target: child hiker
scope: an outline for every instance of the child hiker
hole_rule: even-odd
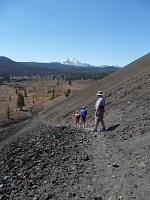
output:
[[[84,128],[85,128],[86,117],[87,113],[86,106],[85,107],[84,105],[80,111],[81,120],[80,125],[81,126]]]
[[[76,120],[76,127],[80,127],[80,112],[79,113],[78,109],[74,115]]]

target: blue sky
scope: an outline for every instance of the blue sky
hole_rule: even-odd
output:
[[[97,65],[115,65],[124,66],[144,55],[150,52],[150,0],[0,0],[0,56],[6,56],[13,60],[18,61],[57,62],[71,57],[76,58],[81,62]]]

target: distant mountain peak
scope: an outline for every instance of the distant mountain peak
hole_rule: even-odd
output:
[[[87,66],[90,64],[82,63],[77,59],[75,58],[69,58],[65,60],[63,60],[59,63],[67,65],[80,66]]]

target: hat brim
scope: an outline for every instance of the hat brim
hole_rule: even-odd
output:
[[[97,96],[103,96],[105,94],[100,93],[97,93]]]

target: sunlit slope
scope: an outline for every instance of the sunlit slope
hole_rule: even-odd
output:
[[[131,79],[133,79],[137,76],[139,76],[143,74],[146,74],[150,72],[150,53],[138,59],[119,70],[99,81],[94,83],[89,87],[79,92],[74,96],[71,96],[63,100],[54,106],[50,107],[47,111],[47,119],[50,120],[54,121],[56,123],[62,120],[62,118],[66,118],[68,117],[68,113],[72,113],[77,109],[81,108],[82,105],[86,105],[88,107],[94,106],[94,103],[96,99],[96,94],[98,90],[102,90],[107,97],[108,92],[109,93],[116,88],[116,91],[122,83],[127,83],[130,81],[132,85],[132,83]]]

